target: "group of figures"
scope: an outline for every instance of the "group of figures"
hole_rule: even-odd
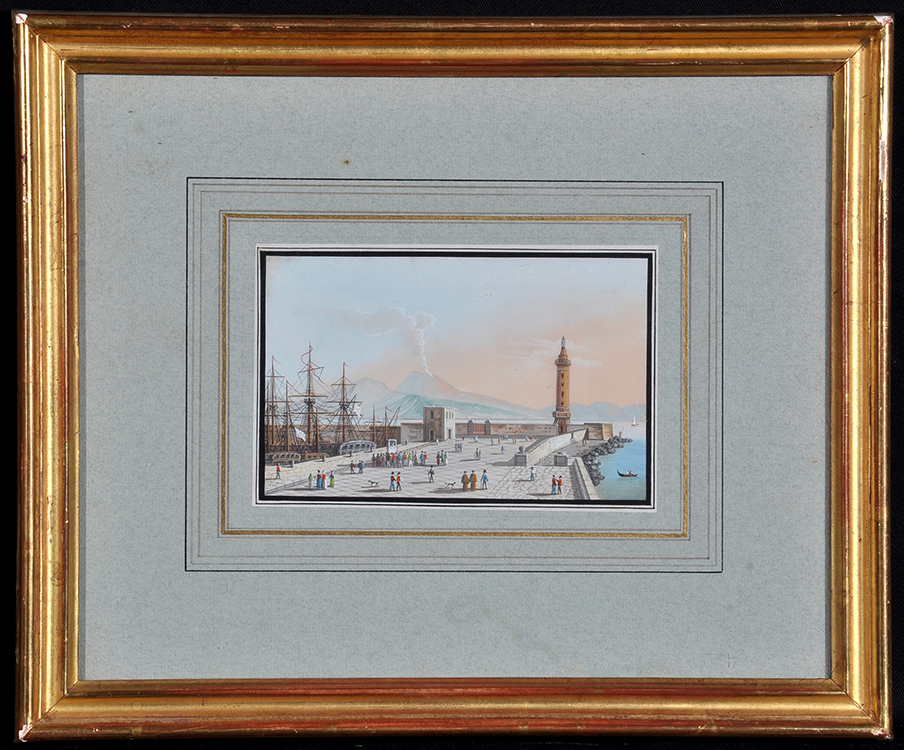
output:
[[[325,471],[320,471],[318,470],[316,474],[313,473],[309,474],[308,482],[309,489],[313,489],[322,490],[327,488],[327,486],[331,488],[335,487],[335,478],[332,471],[327,475]]]
[[[406,451],[397,453],[385,453],[373,454],[371,458],[371,466],[376,468],[385,467],[398,468],[416,466],[427,466],[430,459],[426,451],[415,452],[413,451]],[[444,450],[436,453],[435,458],[436,466],[446,465],[448,460],[448,453]],[[363,466],[363,460],[358,464]]]
[[[461,478],[462,491],[476,491],[478,479],[475,471],[472,471],[469,476],[466,470],[462,475]],[[484,469],[480,479],[481,489],[486,490],[488,487],[489,479],[486,470]]]
[[[402,491],[402,477],[401,472],[395,473],[394,471],[390,476],[390,491]],[[430,467],[428,471],[428,483],[434,483],[435,479],[435,473],[433,467]],[[486,480],[486,474],[484,471],[484,477]],[[476,476],[475,481],[476,483]]]

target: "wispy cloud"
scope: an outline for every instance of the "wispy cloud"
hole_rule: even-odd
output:
[[[336,321],[364,335],[373,337],[395,335],[399,338],[400,345],[404,346],[413,354],[425,373],[431,374],[427,359],[424,331],[435,324],[437,317],[422,310],[410,315],[401,307],[386,306],[370,312],[356,308],[344,307],[336,309]]]

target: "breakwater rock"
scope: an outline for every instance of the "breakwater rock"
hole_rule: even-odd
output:
[[[580,456],[595,487],[606,478],[601,473],[599,465],[595,459],[600,456],[613,454],[626,444],[632,442],[632,438],[624,438],[620,436],[613,436],[613,437],[589,450]]]

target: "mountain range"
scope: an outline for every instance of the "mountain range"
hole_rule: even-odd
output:
[[[381,382],[366,377],[356,382],[355,395],[361,403],[361,413],[366,418],[375,412],[378,420],[382,418],[385,410],[403,420],[421,420],[424,407],[440,405],[455,408],[459,419],[491,420],[524,419],[550,420],[554,405],[541,410],[474,393],[462,391],[441,378],[421,372],[412,372],[401,384],[394,389]],[[571,403],[570,408],[574,422],[629,421],[635,417],[639,420],[646,419],[646,406],[637,404],[621,407],[608,402],[601,401],[590,405]]]

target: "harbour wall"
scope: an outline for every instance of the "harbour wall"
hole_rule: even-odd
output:
[[[467,422],[455,421],[455,431],[456,439],[472,437],[497,437],[506,436],[524,438],[529,436],[536,439],[557,437],[556,424],[546,423],[497,422],[486,420],[472,420]],[[425,441],[426,427],[423,421],[404,421],[394,427],[395,433],[389,435],[404,444]],[[612,423],[585,423],[569,425],[574,432],[586,431],[588,440],[607,440],[614,435]]]
[[[586,425],[580,429],[538,441],[536,441],[526,448],[529,463],[534,465],[556,452],[573,443],[584,439],[588,432]],[[569,470],[575,492],[578,498],[584,500],[591,500],[597,497],[595,488],[587,470],[580,458],[570,457],[568,461]]]
[[[578,457],[570,460],[570,469],[572,473],[572,480],[576,495],[583,500],[598,499],[596,489],[588,472],[582,460]]]
[[[533,442],[526,448],[529,463],[536,464],[545,458],[566,446],[577,440],[582,440],[586,430],[582,427],[581,429]]]
[[[470,420],[466,422],[456,421],[456,437],[467,437],[475,435],[482,436],[492,436],[496,437],[506,435],[514,437],[539,436],[554,436],[556,432],[556,425],[552,423],[497,422],[489,420]]]

